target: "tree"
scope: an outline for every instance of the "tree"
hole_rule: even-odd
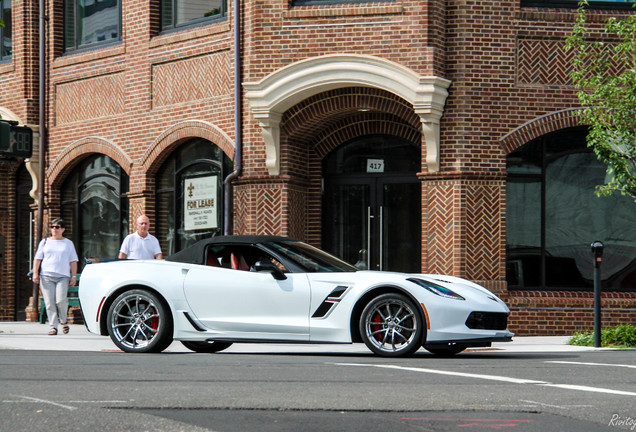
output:
[[[591,127],[587,139],[588,146],[592,147],[599,159],[608,165],[606,183],[597,187],[597,194],[608,195],[616,191],[632,197],[636,200],[636,15],[632,14],[619,19],[611,18],[605,21],[603,38],[606,42],[592,39],[587,24],[587,0],[582,0],[579,6],[572,34],[567,37],[566,48],[574,50],[571,77],[578,91],[577,95],[583,107],[582,116],[584,123]]]

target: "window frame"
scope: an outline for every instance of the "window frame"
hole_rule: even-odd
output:
[[[173,12],[176,8],[176,4],[187,0],[159,0],[159,27],[161,33],[168,33],[199,26],[221,21],[227,20],[228,10],[228,0],[221,0],[221,11],[218,15],[214,15],[207,17],[203,17],[191,20],[180,24],[175,24],[174,13],[172,15],[171,24],[164,27],[163,15],[164,1],[170,1],[172,6]]]
[[[65,53],[73,53],[115,45],[121,43],[122,39],[123,22],[122,13],[122,6],[123,0],[117,0],[118,14],[118,20],[117,25],[118,37],[115,39],[111,39],[104,41],[99,41],[87,44],[83,44],[78,40],[80,20],[78,18],[78,4],[79,0],[64,0],[63,7],[63,12],[62,16],[63,20],[63,48]],[[67,29],[67,8],[69,3],[72,3],[73,7],[73,42],[72,47],[68,46]]]
[[[0,63],[11,62],[13,55],[13,24],[12,26],[13,7],[12,0],[0,0],[0,17],[4,22],[4,27],[0,27],[0,46],[4,48],[4,42],[6,37],[7,29],[9,33],[9,40],[11,40],[11,50],[8,56],[3,55],[4,50],[5,49],[0,49]],[[5,7],[5,3],[10,5],[11,12],[8,20],[4,17]]]

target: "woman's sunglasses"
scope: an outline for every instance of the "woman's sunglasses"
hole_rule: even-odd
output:
[[[59,225],[53,225],[49,227],[52,229],[59,229],[63,228]]]

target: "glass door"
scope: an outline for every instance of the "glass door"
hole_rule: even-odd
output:
[[[379,189],[381,189],[382,197],[380,212],[382,226],[380,235],[381,247],[381,252],[378,258],[378,269],[385,270],[412,273],[421,273],[421,183],[417,180],[406,183],[404,179],[392,179],[398,182],[390,182],[385,179],[380,179]]]
[[[368,249],[370,209],[371,185],[363,179],[349,179],[349,181],[335,182],[329,185],[325,201],[324,234],[323,245],[325,249],[347,262],[355,265],[361,269],[367,269],[369,265],[368,256]]]
[[[410,272],[419,272],[421,268],[421,184],[416,174],[420,168],[420,149],[418,145],[398,137],[382,135],[360,137],[342,145],[327,156],[323,162],[324,187],[323,204],[323,248],[344,260],[362,269]]]
[[[323,245],[326,250],[361,269],[381,270],[407,272],[419,272],[421,267],[421,238],[420,183],[416,178],[394,177],[372,177],[370,178],[342,178],[326,184],[325,193],[325,215],[323,229]]]

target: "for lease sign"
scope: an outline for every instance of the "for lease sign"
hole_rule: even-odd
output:
[[[218,228],[217,204],[217,194],[218,176],[207,176],[201,177],[185,179],[184,184],[184,230],[188,231],[206,229],[211,229]]]

